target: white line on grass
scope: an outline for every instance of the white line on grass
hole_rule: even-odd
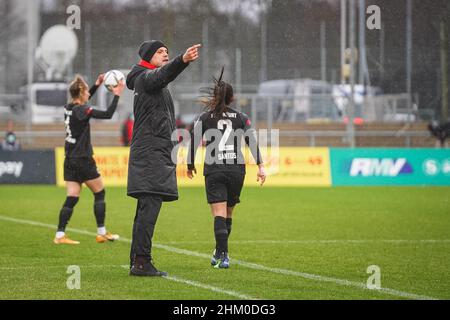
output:
[[[238,292],[224,289],[195,281],[186,279],[176,276],[165,276],[164,279],[170,280],[176,282],[181,283],[219,293],[229,295],[239,299],[248,300],[258,300],[258,299]],[[44,269],[66,269],[68,265],[50,266],[44,266],[41,265],[37,266],[15,267],[0,267],[0,270],[4,271],[11,270],[30,270],[38,268],[41,270]],[[101,268],[120,267],[125,269],[129,269],[129,265],[78,265],[79,269],[92,268]]]
[[[228,243],[239,244],[306,244],[351,244],[373,244],[377,243],[398,244],[450,244],[450,239],[431,239],[417,240],[395,239],[390,240],[382,239],[365,239],[357,240],[339,239],[334,240],[232,240]],[[210,243],[212,241],[202,240],[192,241],[165,241],[162,243],[167,245],[174,244],[197,244]]]
[[[234,291],[227,290],[217,287],[202,283],[173,276],[168,276],[164,278],[172,281],[182,283],[193,286],[209,290],[215,292],[221,293],[245,300],[257,300],[256,298]],[[0,216],[0,220],[3,220],[12,222],[25,224],[42,227],[49,228],[55,228],[55,226],[53,225],[34,221],[18,219],[2,216]],[[89,231],[71,228],[68,228],[65,230],[84,235],[96,236],[96,233],[89,232]],[[121,238],[121,240],[126,242],[131,243],[131,239]],[[11,268],[0,268],[0,270],[8,270]],[[121,267],[129,268],[129,266],[122,266]],[[155,248],[159,245],[154,244]],[[59,266],[51,266],[56,268]],[[89,266],[92,267],[97,267],[95,266]]]
[[[365,283],[330,277],[323,276],[301,272],[277,268],[273,268],[253,263],[233,259],[233,263],[252,269],[286,275],[294,276],[316,281],[325,282],[372,291],[409,299],[420,300],[437,300],[437,299],[429,296],[419,295],[388,288],[384,288],[372,290],[368,289]],[[154,247],[166,250],[170,252],[209,259],[210,255],[160,244],[154,244]],[[8,217],[4,216],[0,216],[0,220],[8,221],[18,223],[44,227],[54,229],[56,225],[47,224],[39,222]],[[84,230],[71,228],[67,228],[67,230],[75,233],[89,235],[95,235],[97,234]],[[121,241],[130,243],[131,239],[121,238]]]
[[[184,279],[178,276],[166,276],[162,278],[176,282],[183,283],[188,285],[205,289],[215,292],[216,292],[229,295],[235,297],[246,300],[257,300],[256,298],[233,291],[223,289],[213,286],[195,281]],[[126,268],[124,269],[129,269],[129,265],[122,265],[121,267]]]
[[[42,271],[42,269],[65,268],[66,270],[69,265],[69,264],[65,265],[53,265],[49,266],[43,265],[23,266],[11,267],[0,267],[0,270],[28,270],[39,269],[39,271]],[[77,265],[78,267],[83,268],[100,268],[117,267],[117,265]]]
[[[380,292],[390,295],[417,300],[437,300],[436,298],[404,292],[388,288],[384,288],[373,290],[368,289],[365,283],[330,277],[323,276],[301,272],[277,268],[273,268],[253,263],[233,259],[232,262],[239,265],[252,269],[270,272],[285,275],[289,275],[317,281],[334,283],[341,285],[359,288],[365,290]],[[205,258],[210,258],[209,255],[183,249],[176,248],[159,244],[155,244],[156,247],[172,252],[176,253]]]

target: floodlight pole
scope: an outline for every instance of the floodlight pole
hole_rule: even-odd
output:
[[[260,82],[267,80],[267,19],[266,14],[262,9],[261,11],[261,59],[260,78]]]
[[[356,47],[355,42],[355,27],[356,23],[355,6],[355,0],[349,0],[350,10],[350,87],[351,89],[349,102],[348,107],[348,112],[347,116],[348,120],[347,126],[349,142],[350,147],[353,148],[355,147],[355,133],[353,120],[354,116],[354,109],[355,75],[355,65],[356,67],[355,58]]]
[[[448,56],[447,52],[448,44],[448,17],[444,15],[441,19],[440,26],[440,47],[441,69],[441,75],[442,97],[441,114],[441,118],[444,122],[448,121],[449,113],[449,88],[448,84],[449,82],[448,71],[447,73],[448,67]],[[448,4],[446,5],[450,8]]]
[[[321,53],[321,79],[322,81],[326,81],[327,75],[327,63],[326,59],[327,55],[326,42],[326,24],[323,20],[321,23],[320,29],[320,33]]]
[[[412,114],[411,101],[412,97],[411,96],[412,92],[411,87],[412,60],[412,0],[407,0],[406,5],[406,89],[408,96],[408,123],[412,120],[411,118]]]
[[[385,70],[384,72],[385,58],[385,32],[384,25],[385,24],[381,23],[380,38],[380,58],[379,56],[380,63],[380,77],[381,81],[379,82],[383,83],[384,81],[384,76]]]
[[[366,39],[365,31],[366,27],[365,20],[365,0],[359,0],[359,72],[358,81],[360,85],[365,85],[365,79],[367,70],[366,69],[366,56],[365,37]]]
[[[91,23],[86,21],[84,30],[85,32],[85,72],[88,78],[94,80],[92,70],[92,32]]]
[[[242,90],[242,62],[242,53],[240,48],[236,48],[235,50],[236,62],[235,69],[236,77],[235,82],[236,88],[236,92],[239,96],[241,94]]]
[[[341,69],[340,67],[341,75],[341,84],[344,85],[346,81],[345,82],[345,78],[343,70],[345,63],[345,52],[347,44],[347,30],[346,26],[347,14],[346,15],[347,7],[347,0],[341,0],[341,65],[340,63]]]
[[[32,92],[32,88],[34,72],[34,51],[36,43],[34,28],[36,27],[33,15],[33,10],[38,10],[39,6],[35,4],[39,3],[34,0],[27,0],[27,6],[28,10],[27,11],[27,96],[28,102],[27,107],[27,115],[28,113],[26,124],[27,137],[31,136],[28,134],[31,129],[32,114],[31,114]],[[28,140],[27,143],[31,143]]]
[[[202,25],[202,78],[201,80],[203,85],[205,85],[208,83],[209,67],[209,54],[208,50],[209,46],[209,28],[208,23],[206,18],[205,18]]]

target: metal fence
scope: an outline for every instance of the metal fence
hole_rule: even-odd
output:
[[[289,145],[317,146],[326,144],[333,145],[342,145],[349,144],[349,130],[332,126],[327,128],[325,124],[341,124],[348,123],[348,117],[345,99],[337,99],[329,94],[299,95],[282,94],[272,95],[249,94],[237,93],[235,97],[234,107],[238,110],[244,112],[249,115],[255,128],[260,124],[267,129],[280,128],[280,140],[291,138]],[[410,123],[428,121],[434,118],[433,110],[419,109],[417,101],[412,99],[406,94],[380,95],[366,98],[360,101],[355,101],[354,121],[359,120],[358,124],[375,122],[383,124],[392,123]],[[380,146],[394,145],[407,147],[418,146],[431,134],[426,130],[418,131],[417,127],[409,130],[392,131],[392,127],[386,126],[386,130],[381,127],[376,130],[354,130],[354,139],[364,140],[363,144],[373,138],[386,138],[384,143],[382,139],[378,139]],[[33,147],[33,141],[63,136],[64,132],[54,131],[33,131],[28,115],[29,110],[25,108],[13,108],[5,106],[0,109],[1,120],[9,118],[18,123],[25,123],[26,127],[21,131],[16,132],[19,139],[23,141],[25,146]],[[179,121],[188,127],[192,124],[203,110],[201,94],[181,93],[179,88],[173,88],[175,109]],[[93,138],[116,138],[120,137],[120,131],[92,131]],[[324,124],[323,129],[319,125],[314,131],[306,130],[294,130],[296,125],[311,124]],[[132,108],[132,95],[122,98],[123,110]],[[17,96],[8,96],[11,102],[21,97]]]
[[[356,131],[355,134],[356,139],[367,140],[357,144],[360,146],[368,146],[367,139],[376,139],[382,143],[378,142],[376,146],[418,147],[433,147],[434,143],[429,132],[416,130],[408,131],[376,130],[369,130],[365,131]],[[278,134],[281,141],[285,138],[290,138],[295,143],[289,143],[289,145],[314,147],[321,146],[334,146],[349,145],[348,132],[344,130],[332,130],[328,131],[320,130],[315,131],[295,130],[279,130]],[[61,146],[64,142],[65,131],[16,131],[15,133],[23,148],[28,149],[33,149],[40,146],[39,141],[48,141],[49,138],[58,138],[59,143],[57,143],[52,147]],[[101,131],[92,131],[91,135],[94,140],[98,139],[97,143],[108,141],[108,142],[115,141],[118,146],[121,135],[119,131],[111,131],[103,130]],[[0,136],[5,136],[6,132],[0,130]],[[282,141],[279,145],[285,145]],[[395,139],[395,143],[391,142]],[[334,141],[329,140],[334,138]],[[421,142],[417,143],[418,139]]]
[[[349,97],[318,93],[306,95],[280,94],[235,93],[235,100],[234,107],[248,114],[254,123],[261,121],[267,122],[270,128],[273,122],[282,123],[340,123],[347,122],[349,118],[347,111],[349,103]],[[392,94],[388,95],[377,95],[355,98],[354,105],[353,120],[361,122],[406,122],[429,121],[435,119],[435,112],[431,109],[420,108],[418,99],[407,94]],[[172,88],[176,114],[188,123],[194,120],[203,110],[201,93],[194,93],[192,85],[188,86],[177,85]],[[27,104],[24,95],[14,94],[16,95],[0,95],[0,119],[11,119],[17,122],[25,123],[31,121],[30,114],[30,108]],[[133,96],[130,91],[130,94],[124,94],[120,101],[119,116],[116,121],[121,121],[127,117],[128,113],[132,112]],[[101,89],[95,100],[100,108],[106,108],[107,100]],[[55,106],[49,108],[54,112]],[[198,84],[197,92],[202,85]],[[40,107],[35,109],[41,110],[44,108]]]
[[[272,128],[273,123],[343,123],[348,121],[347,107],[349,98],[337,98],[327,94],[301,95],[280,94],[276,95],[237,94],[235,99],[234,106],[237,110],[247,113],[251,118],[253,123],[263,121],[268,123],[268,128]],[[407,94],[381,95],[365,98],[360,101],[355,101],[353,119],[362,122],[408,123],[433,120],[435,117],[433,109],[419,109],[418,103]],[[197,94],[176,94],[175,97],[176,112],[180,117],[190,120],[194,119],[202,110],[202,98]]]
[[[400,147],[412,147],[413,145],[412,141],[416,138],[429,138],[430,134],[425,131],[407,131],[403,132],[395,131],[355,131],[355,138],[373,138],[402,139],[402,144],[396,144]],[[349,144],[348,137],[348,133],[345,131],[307,131],[309,132],[293,130],[280,130],[279,135],[282,137],[290,137],[307,138],[309,143],[306,145],[310,147],[323,146],[317,143],[318,138],[340,138],[343,144]],[[381,147],[385,145],[377,145]]]

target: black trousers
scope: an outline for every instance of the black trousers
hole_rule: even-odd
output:
[[[136,255],[151,258],[152,240],[157,219],[163,202],[161,196],[148,194],[140,197],[139,196],[137,205],[133,228],[131,249],[130,254],[130,261],[132,264]]]

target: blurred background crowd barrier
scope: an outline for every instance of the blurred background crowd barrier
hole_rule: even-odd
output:
[[[67,101],[67,84],[75,74],[82,74],[91,84],[99,73],[118,68],[126,74],[138,60],[137,49],[142,41],[157,38],[165,41],[173,58],[194,43],[202,43],[201,58],[170,85],[175,104],[178,128],[189,128],[202,110],[202,89],[210,86],[221,67],[225,66],[225,79],[233,85],[236,96],[235,107],[249,115],[255,127],[263,129],[279,129],[280,146],[375,147],[425,147],[446,146],[439,137],[440,133],[428,129],[432,120],[442,126],[449,122],[448,109],[448,68],[450,2],[446,0],[314,0],[310,1],[296,0],[232,0],[225,2],[210,0],[3,0],[0,4],[0,139],[13,130],[23,150],[61,147],[64,143],[63,106]],[[93,122],[93,144],[99,146],[124,146],[123,127],[132,112],[133,93],[126,89],[112,122]],[[102,86],[92,101],[95,107],[106,108],[112,95]],[[71,29],[66,26],[76,18],[77,11],[79,15],[79,26]]]

